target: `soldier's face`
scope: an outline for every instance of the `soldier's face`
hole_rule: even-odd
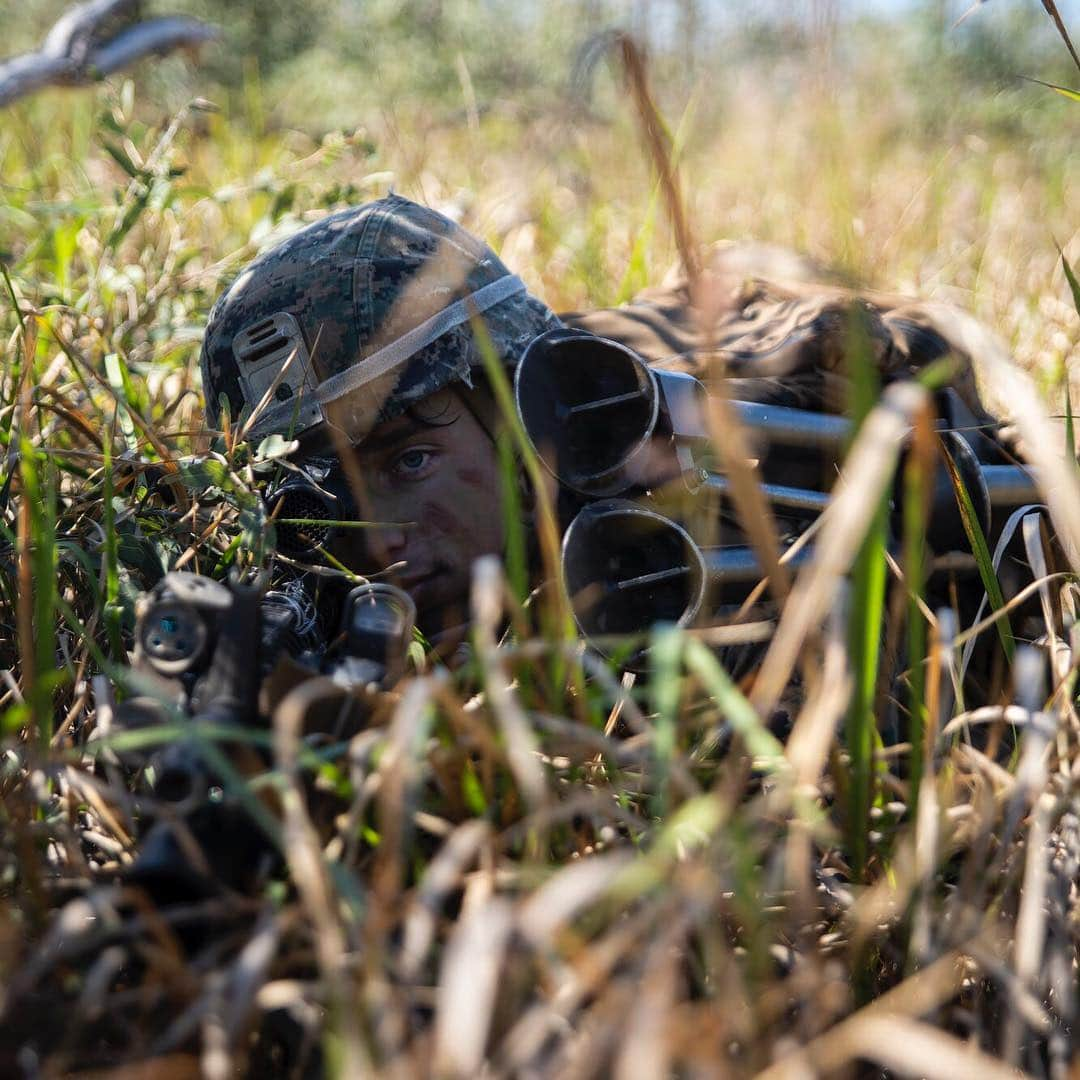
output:
[[[492,440],[456,392],[448,389],[425,400],[418,409],[377,427],[353,453],[356,468],[348,471],[362,479],[361,490],[356,493],[361,519],[379,524],[371,529],[346,530],[336,554],[349,566],[362,572],[392,566],[391,579],[408,591],[417,605],[419,628],[433,639],[467,621],[472,563],[481,555],[503,552],[504,532],[497,458]]]

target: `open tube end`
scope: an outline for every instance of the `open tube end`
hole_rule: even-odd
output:
[[[639,356],[621,344],[582,331],[562,328],[543,334],[531,343],[517,366],[515,377],[516,405],[526,433],[544,466],[566,487],[591,497],[606,497],[625,491],[632,483],[628,464],[644,450],[656,427],[659,413],[659,396],[654,374]]]
[[[624,500],[606,500],[588,505],[577,515],[564,536],[562,561],[565,585],[578,626],[587,637],[640,634],[656,623],[690,624],[696,616],[705,594],[706,573],[701,551],[682,527],[668,518]]]

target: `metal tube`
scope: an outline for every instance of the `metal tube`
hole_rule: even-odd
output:
[[[1018,465],[983,465],[982,472],[992,506],[1008,507],[1040,502],[1042,501],[1035,479],[1030,470]]]
[[[994,507],[1012,507],[1043,501],[1031,470],[1019,465],[980,465],[978,469],[986,486],[990,505]],[[761,483],[759,487],[767,500],[775,506],[814,513],[822,513],[832,499],[829,493],[787,485]],[[710,473],[701,486],[724,496],[730,495],[730,482],[727,477]]]
[[[732,546],[730,547],[713,547],[700,549],[709,582],[714,588],[738,584],[752,583],[762,580],[765,575],[752,548],[748,546]],[[812,556],[813,550],[810,545],[806,545],[785,562],[790,569],[796,569],[806,564]]]
[[[825,449],[839,452],[851,433],[851,422],[844,417],[781,406],[767,405],[753,402],[733,401],[732,404],[741,420],[769,443],[803,449]]]
[[[775,506],[820,514],[828,505],[831,498],[829,493],[791,486],[766,483],[761,483],[759,487],[766,499]],[[730,493],[730,482],[727,477],[710,473],[702,485],[710,490],[725,496]]]
[[[936,573],[953,573],[969,575],[978,573],[978,564],[974,556],[966,552],[958,551],[953,551],[934,556],[931,562],[931,572]]]

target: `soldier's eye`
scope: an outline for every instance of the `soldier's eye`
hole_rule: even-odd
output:
[[[407,477],[414,476],[424,471],[429,464],[433,456],[431,451],[418,448],[410,448],[399,454],[395,459],[392,465],[391,472],[398,476]]]

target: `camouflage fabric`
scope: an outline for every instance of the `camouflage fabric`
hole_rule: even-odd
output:
[[[710,267],[715,281],[730,292],[707,334],[700,327],[684,278],[677,276],[619,308],[562,315],[564,322],[625,343],[655,364],[688,371],[706,382],[723,376],[733,397],[832,412],[843,411],[846,381],[843,369],[853,306],[859,307],[883,381],[905,377],[948,353],[962,362],[953,384],[978,424],[993,424],[976,388],[973,359],[958,346],[940,309],[899,297],[857,292],[838,286],[814,266],[786,251],[759,245],[737,245],[715,250]],[[260,396],[246,380],[235,343],[245,330],[280,312],[295,317],[311,360],[306,392],[353,368],[455,302],[509,275],[507,268],[489,248],[448,218],[396,195],[337,213],[303,229],[252,262],[222,295],[211,313],[201,355],[208,416],[217,423],[223,398],[234,418],[258,405]],[[481,359],[468,321],[414,352],[407,363],[324,408],[325,417],[356,441],[374,426],[457,380],[469,384]],[[504,362],[513,366],[531,339],[560,322],[543,303],[522,291],[485,311],[482,318]]]
[[[970,317],[941,305],[927,305],[899,296],[852,290],[831,282],[827,274],[793,253],[765,245],[743,244],[716,249],[710,267],[718,286],[729,292],[715,320],[705,333],[693,307],[685,277],[676,273],[666,284],[645,290],[623,307],[559,316],[566,323],[625,343],[655,365],[689,372],[705,382],[723,376],[731,397],[818,411],[842,413],[846,396],[845,353],[850,341],[852,307],[858,307],[883,383],[910,376],[931,362],[950,355],[959,363],[951,384],[978,423],[995,426],[976,384],[975,359],[960,346],[951,321]]]
[[[394,194],[386,198],[336,213],[296,233],[249,264],[216,303],[210,316],[202,350],[204,391],[210,420],[219,423],[222,398],[234,418],[258,404],[236,347],[238,336],[274,316],[284,314],[295,318],[310,358],[310,371],[301,396],[367,359],[452,304],[509,275],[507,268],[487,246],[445,216]],[[379,423],[392,418],[430,394],[458,380],[471,384],[471,373],[482,362],[468,321],[416,351],[405,364],[326,407],[326,417],[355,441]],[[508,363],[515,363],[529,341],[558,322],[546,306],[523,291],[488,308],[481,316],[497,352]]]

